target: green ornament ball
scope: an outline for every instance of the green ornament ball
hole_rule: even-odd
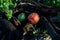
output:
[[[24,21],[26,17],[25,13],[20,13],[18,16],[18,20],[20,21]]]

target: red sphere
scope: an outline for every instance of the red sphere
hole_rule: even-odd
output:
[[[32,13],[28,16],[28,20],[32,23],[34,24],[38,23],[38,22],[40,18],[38,14],[39,13],[34,13],[36,12]]]

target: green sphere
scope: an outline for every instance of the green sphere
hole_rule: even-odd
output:
[[[20,13],[18,16],[18,20],[20,21],[24,21],[26,17],[25,13]]]

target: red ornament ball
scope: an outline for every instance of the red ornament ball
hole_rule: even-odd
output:
[[[40,18],[38,14],[39,13],[34,13],[36,12],[32,13],[28,16],[28,20],[32,23],[34,24],[38,23],[38,22]]]

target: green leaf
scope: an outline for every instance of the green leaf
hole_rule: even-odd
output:
[[[6,15],[6,16],[9,21],[12,17],[12,10],[9,10]]]
[[[17,3],[18,0],[0,0],[0,11],[2,11],[3,13],[3,11],[7,13],[6,16],[9,21],[12,17],[12,14],[13,10],[12,9],[16,7]]]

